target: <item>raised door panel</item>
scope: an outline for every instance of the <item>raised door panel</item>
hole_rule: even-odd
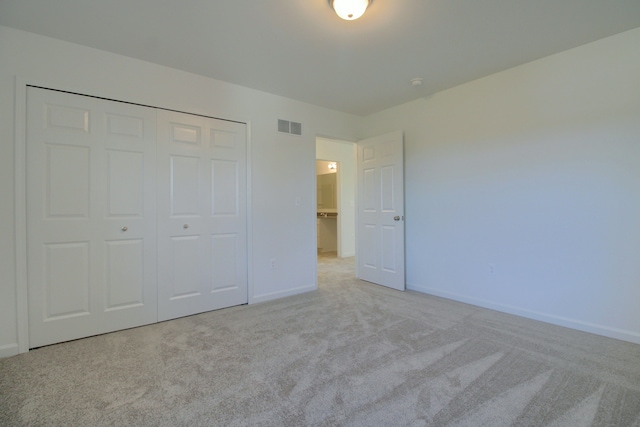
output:
[[[170,238],[171,251],[170,268],[170,275],[168,278],[170,285],[170,289],[169,300],[174,301],[180,299],[198,297],[202,295],[201,284],[201,273],[202,268],[201,264],[202,242],[200,236],[181,236]]]
[[[366,270],[378,270],[378,255],[377,251],[378,233],[378,225],[376,222],[376,214],[379,210],[379,199],[376,197],[377,193],[378,183],[376,178],[377,174],[377,170],[371,164],[374,159],[375,150],[369,149],[374,147],[367,147],[363,152],[363,156],[365,166],[361,172],[361,193],[360,208],[362,214],[360,220],[360,235],[361,241],[365,243],[361,245],[360,251],[361,269],[364,271],[360,274],[366,278]]]
[[[170,169],[169,189],[170,193],[170,214],[171,218],[184,217],[202,217],[200,197],[201,188],[201,161],[199,157],[178,155],[171,154],[169,159]]]
[[[395,194],[394,171],[394,165],[384,166],[380,168],[380,190],[381,212],[394,213],[396,210],[395,204],[396,200]]]
[[[378,241],[377,236],[377,228],[376,224],[364,224],[361,229],[362,236],[361,237],[364,244],[361,250],[361,258],[363,263],[363,267],[369,269],[378,269],[377,244]]]
[[[367,168],[362,171],[363,179],[361,189],[363,195],[362,202],[362,210],[365,212],[374,213],[378,211],[378,201],[376,197],[376,187],[377,182],[376,177],[376,170],[372,168]]]
[[[73,95],[66,94],[59,95],[55,101],[45,101],[40,105],[44,105],[44,118],[45,116],[44,128],[48,130],[56,130],[69,132],[74,132],[77,134],[90,134],[91,107],[89,102],[82,104],[77,102],[77,100],[70,100]]]
[[[170,132],[169,137],[174,150],[188,149],[195,150],[199,150],[202,145],[202,137],[203,127],[201,118],[180,113],[170,114],[176,119],[169,123]]]
[[[122,218],[126,217],[137,218],[144,218],[145,173],[145,166],[148,167],[149,158],[145,160],[144,152],[121,150],[107,150],[106,153],[107,168],[106,172],[107,186],[107,205],[106,214],[108,218]]]
[[[105,301],[104,305],[106,311],[119,311],[139,307],[144,304],[144,239],[130,239],[128,240],[105,241]]]
[[[212,191],[212,205],[211,210],[212,216],[228,216],[237,217],[238,213],[239,205],[238,161],[214,159],[211,162],[211,171],[212,181],[211,185]]]
[[[131,140],[143,141],[145,138],[145,134],[154,129],[148,129],[148,121],[143,117],[139,117],[135,115],[130,115],[111,112],[107,112],[105,115],[106,125],[105,133],[112,138],[122,137]],[[146,115],[152,111],[144,111],[143,115]]]
[[[382,239],[380,247],[381,247],[381,263],[380,267],[383,272],[395,273],[398,269],[396,244],[398,240],[396,234],[396,226],[381,225],[381,235]]]
[[[212,270],[212,285],[209,292],[216,292],[225,290],[243,285],[244,284],[238,283],[238,273],[237,275],[239,253],[238,252],[238,235],[235,233],[227,234],[214,234],[211,239],[212,247],[212,258],[211,262]]]
[[[45,144],[46,155],[45,166],[45,177],[44,200],[47,219],[57,219],[88,218],[90,202],[90,147],[61,144]]]
[[[90,252],[90,242],[85,242],[59,243],[48,243],[43,245],[43,278],[44,286],[43,290],[44,300],[42,316],[45,322],[76,317],[85,317],[91,314],[89,297],[91,293],[90,284],[90,266],[89,262]]]

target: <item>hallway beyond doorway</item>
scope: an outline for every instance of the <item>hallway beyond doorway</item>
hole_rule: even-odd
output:
[[[339,258],[336,252],[325,252],[318,255],[318,287],[321,288],[330,284],[336,284],[338,283],[348,285],[349,282],[356,281],[356,272],[355,257]]]

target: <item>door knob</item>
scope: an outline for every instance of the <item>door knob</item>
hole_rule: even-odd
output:
[[[189,225],[188,224],[184,224],[183,227],[184,229],[188,229],[189,227]]]
[[[400,216],[394,216],[394,221],[400,221]]]
[[[128,229],[128,227],[126,226],[124,226],[120,229],[124,232],[126,232]]]

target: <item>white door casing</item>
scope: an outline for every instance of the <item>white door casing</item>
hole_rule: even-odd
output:
[[[155,322],[157,315],[156,280],[155,169],[155,111],[137,106],[30,87],[27,91],[27,250],[29,325],[29,346],[34,347]]]
[[[361,279],[400,290],[405,288],[404,206],[403,143],[403,135],[401,131],[391,133],[359,141],[357,145],[358,201],[358,243],[357,254],[358,276]]]
[[[247,303],[246,192],[246,125],[238,123],[161,110],[158,113],[158,262],[158,317],[160,321],[234,305]]]

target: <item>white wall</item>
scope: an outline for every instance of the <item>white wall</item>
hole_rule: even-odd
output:
[[[341,141],[324,138],[318,138],[316,141],[316,155],[317,159],[332,160],[339,162],[339,183],[339,205],[340,211],[338,219],[338,224],[340,240],[340,246],[338,249],[338,256],[343,257],[350,257],[355,256],[355,204],[356,170],[355,145],[351,142]]]
[[[250,280],[250,302],[263,301],[316,288],[315,203],[313,192],[315,185],[315,139],[318,134],[353,140],[359,118],[264,93],[141,61],[0,26],[0,334],[0,356],[10,355],[27,345],[24,335],[25,325],[18,322],[25,310],[17,305],[17,288],[21,272],[16,270],[16,249],[15,212],[14,112],[15,78],[20,82],[205,115],[250,122],[251,218],[250,224],[252,255],[249,268]],[[303,126],[303,137],[276,133],[276,122],[279,118],[301,122]],[[269,269],[270,258],[276,258],[276,269]],[[295,197],[301,197],[301,206],[296,208]]]
[[[640,343],[640,28],[514,68],[365,118],[362,134],[367,137],[402,128],[405,132],[406,226],[407,282],[408,288],[571,327]]]

